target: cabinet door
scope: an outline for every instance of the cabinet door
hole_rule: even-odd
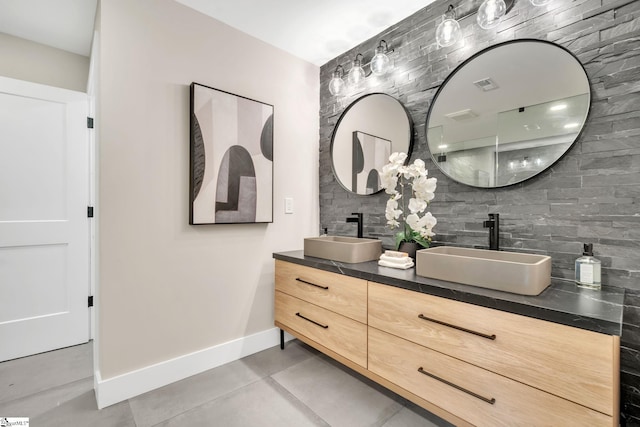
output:
[[[373,328],[369,326],[368,347],[368,369],[416,395],[477,426],[529,426],[574,426],[578,427],[613,426],[612,418],[598,412],[451,357]]]
[[[277,290],[343,315],[363,323],[367,322],[367,282],[364,280],[277,260],[275,264],[275,286]]]
[[[275,319],[277,324],[279,323],[301,334],[363,367],[367,367],[367,334],[366,325],[281,292],[275,291]]]
[[[446,354],[610,415],[617,413],[617,390],[619,342],[615,337],[464,303],[384,285],[369,282],[369,325]]]

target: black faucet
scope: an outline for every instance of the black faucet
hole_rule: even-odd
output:
[[[357,217],[350,217],[346,218],[346,222],[348,223],[352,223],[353,222],[357,223],[357,237],[362,239],[363,235],[363,214],[361,213],[353,213],[350,215],[354,215]]]
[[[489,216],[489,220],[483,222],[483,228],[489,228],[489,249],[499,251],[499,214],[495,213],[491,213],[487,215]]]

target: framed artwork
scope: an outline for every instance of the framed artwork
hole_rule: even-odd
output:
[[[191,118],[190,137],[190,224],[268,223],[273,222],[273,122],[274,106],[196,83],[190,85],[190,113]]]
[[[373,194],[383,189],[379,178],[382,172],[382,168],[388,161],[391,151],[391,141],[387,139],[356,130],[352,134],[352,181],[351,190],[358,194]]]

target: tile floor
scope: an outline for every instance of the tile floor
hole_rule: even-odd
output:
[[[93,427],[148,426],[257,426],[328,426],[441,427],[449,424],[294,339],[282,351],[278,346],[172,384],[98,411],[93,388],[91,343],[6,362],[0,364],[0,417],[30,417],[30,426],[89,426]]]

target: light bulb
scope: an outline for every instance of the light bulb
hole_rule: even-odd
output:
[[[535,6],[543,6],[548,4],[552,1],[550,0],[530,0],[531,4]]]
[[[477,22],[480,27],[484,29],[490,29],[496,27],[501,21],[506,12],[506,5],[504,0],[484,0],[477,12]]]
[[[364,70],[361,65],[361,60],[357,59],[360,54],[358,54],[354,60],[352,64],[352,68],[350,70],[348,74],[348,80],[350,84],[356,86],[363,82],[365,78],[365,74]]]
[[[459,41],[461,37],[461,31],[459,23],[455,19],[445,18],[438,26],[436,30],[436,38],[437,44],[441,47],[447,47],[453,45]]]
[[[332,95],[338,95],[342,93],[344,89],[345,84],[342,78],[342,66],[338,65],[333,73],[333,76],[329,83],[329,90]]]
[[[376,53],[371,62],[370,66],[373,74],[379,76],[383,75],[389,70],[390,66],[390,60],[385,52],[385,48],[380,44],[376,49]]]
[[[344,82],[341,78],[337,77],[333,77],[330,82],[329,85],[329,90],[332,95],[338,95],[342,93],[344,86]]]

